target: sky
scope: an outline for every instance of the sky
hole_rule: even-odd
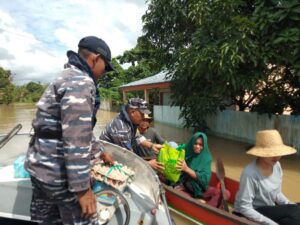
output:
[[[77,44],[82,37],[93,35],[101,38],[111,47],[112,57],[120,56],[125,50],[129,50],[135,46],[138,37],[142,35],[142,22],[141,18],[147,9],[145,0],[25,0],[0,0],[0,67],[11,71],[13,75],[13,82],[18,85],[25,84],[32,81],[34,82],[49,83],[62,71],[64,63],[67,61],[66,50],[72,50],[77,51]]]

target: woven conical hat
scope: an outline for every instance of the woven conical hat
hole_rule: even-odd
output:
[[[277,130],[261,130],[263,131],[258,131],[256,135],[256,142],[255,146],[248,151],[247,150],[247,154],[249,154],[260,157],[274,157],[288,155],[293,154],[297,152],[296,149],[289,146],[283,144],[282,138]]]

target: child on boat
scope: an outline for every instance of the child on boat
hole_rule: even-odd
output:
[[[282,170],[279,161],[282,156],[297,153],[294,148],[284,145],[281,136],[277,130],[264,130],[257,132],[256,138],[256,145],[247,152],[247,153],[258,157],[246,167],[242,173],[240,180],[240,187],[235,200],[235,213],[244,216],[249,219],[263,225],[274,225],[278,224],[283,225],[300,225],[300,206],[288,200],[281,191],[282,177]]]
[[[211,167],[212,157],[208,145],[207,137],[204,133],[196,132],[185,146],[186,155],[185,160],[179,161],[177,165],[177,169],[183,172],[180,181],[180,185],[175,188],[182,191],[187,193],[191,196],[195,198],[199,198],[201,202],[205,202],[212,206],[219,207],[220,200],[220,190],[214,187],[209,187],[209,183],[211,176]],[[231,194],[227,191],[227,200]]]

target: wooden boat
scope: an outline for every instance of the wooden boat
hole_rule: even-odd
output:
[[[185,194],[180,191],[176,190],[170,186],[164,185],[165,193],[168,205],[178,212],[192,218],[192,220],[197,221],[201,224],[201,223],[209,225],[256,225],[258,224],[244,218],[236,216],[231,213],[218,208],[216,208],[207,204],[203,203],[196,199],[189,197]],[[233,205],[235,197],[239,187],[239,182],[229,178],[225,178],[224,181],[226,188],[231,192],[231,196],[228,202]],[[215,173],[213,171],[210,182],[210,186],[216,187],[219,181]]]
[[[126,189],[117,191],[113,188],[109,187],[104,190],[100,190],[95,193],[97,198],[97,209],[99,213],[99,207],[107,207],[108,212],[113,212],[108,220],[104,221],[99,215],[99,224],[146,224],[169,225],[173,225],[163,192],[163,188],[156,174],[147,163],[135,154],[120,147],[106,142],[103,142],[106,151],[112,154],[115,161],[131,167],[135,173],[135,177],[133,181],[124,188]],[[31,183],[29,178],[15,178],[14,173],[13,162],[18,156],[26,153],[28,144],[30,139],[30,134],[18,133],[20,125],[6,135],[0,135],[0,224],[13,225],[30,224],[30,213],[29,213],[32,191]],[[114,195],[115,198],[101,198],[103,193],[104,197]],[[108,200],[103,204],[103,199]]]

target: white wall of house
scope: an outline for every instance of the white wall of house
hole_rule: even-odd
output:
[[[171,92],[164,92],[162,93],[163,95],[163,99],[162,103],[163,105],[167,105],[170,106],[171,104]]]
[[[183,119],[179,119],[180,111],[179,107],[176,106],[172,107],[168,105],[154,105],[153,116],[154,114],[154,120],[157,121],[167,124],[172,125],[178,127],[183,127]]]

